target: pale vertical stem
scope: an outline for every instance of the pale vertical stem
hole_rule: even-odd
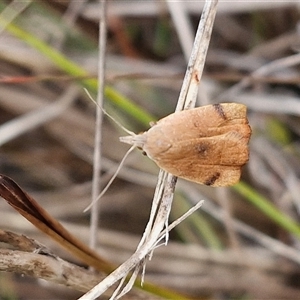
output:
[[[104,87],[105,81],[105,64],[106,42],[106,0],[100,0],[99,38],[98,42],[99,42],[98,70],[98,85],[97,100],[96,113],[95,136],[95,145],[94,149],[93,170],[92,195],[92,203],[94,203],[91,209],[90,232],[90,248],[96,248],[97,240],[97,232],[99,220],[100,201],[95,201],[100,193],[101,185],[100,179],[101,173],[101,150],[102,134],[101,129],[103,116],[102,112],[101,107],[103,107]]]

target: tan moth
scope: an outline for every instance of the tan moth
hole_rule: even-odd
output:
[[[173,113],[160,120],[147,131],[142,134],[120,137],[120,141],[130,144],[142,149],[160,168],[178,177],[199,183],[211,186],[227,186],[235,184],[239,181],[241,174],[241,167],[249,160],[249,153],[248,144],[251,134],[251,129],[246,116],[246,106],[242,104],[232,103],[223,103],[205,106]]]

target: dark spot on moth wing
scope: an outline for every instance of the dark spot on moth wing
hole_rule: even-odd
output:
[[[214,184],[219,177],[220,179],[221,174],[218,172],[217,172],[210,177],[204,181],[204,184],[210,186]]]
[[[225,186],[230,186],[235,184],[239,181],[241,174],[241,168],[239,167],[217,166],[216,167],[212,167],[211,170],[207,170],[206,176],[202,177],[206,179],[201,182],[197,181],[208,186],[220,187]]]
[[[207,156],[208,154],[209,149],[210,147],[208,143],[200,143],[202,142],[199,143],[195,145],[195,149],[200,156],[203,157]]]
[[[227,118],[223,109],[222,105],[220,104],[213,104],[213,106],[215,110],[222,119],[226,120]]]

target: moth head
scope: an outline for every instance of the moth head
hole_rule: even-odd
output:
[[[129,144],[134,146],[138,148],[143,150],[144,146],[146,142],[146,137],[145,133],[143,133],[136,135],[136,134],[128,136],[120,137],[119,139],[121,142]]]

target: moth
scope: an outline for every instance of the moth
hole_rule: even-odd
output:
[[[223,186],[229,186],[238,182],[240,178],[242,166],[246,164],[249,158],[249,150],[248,145],[251,134],[251,129],[246,115],[247,109],[245,105],[236,103],[221,103],[196,108],[173,113],[160,120],[147,131],[143,133],[136,135],[120,137],[120,141],[141,148],[147,156],[151,159],[162,169],[176,176],[187,180],[214,187]]]

